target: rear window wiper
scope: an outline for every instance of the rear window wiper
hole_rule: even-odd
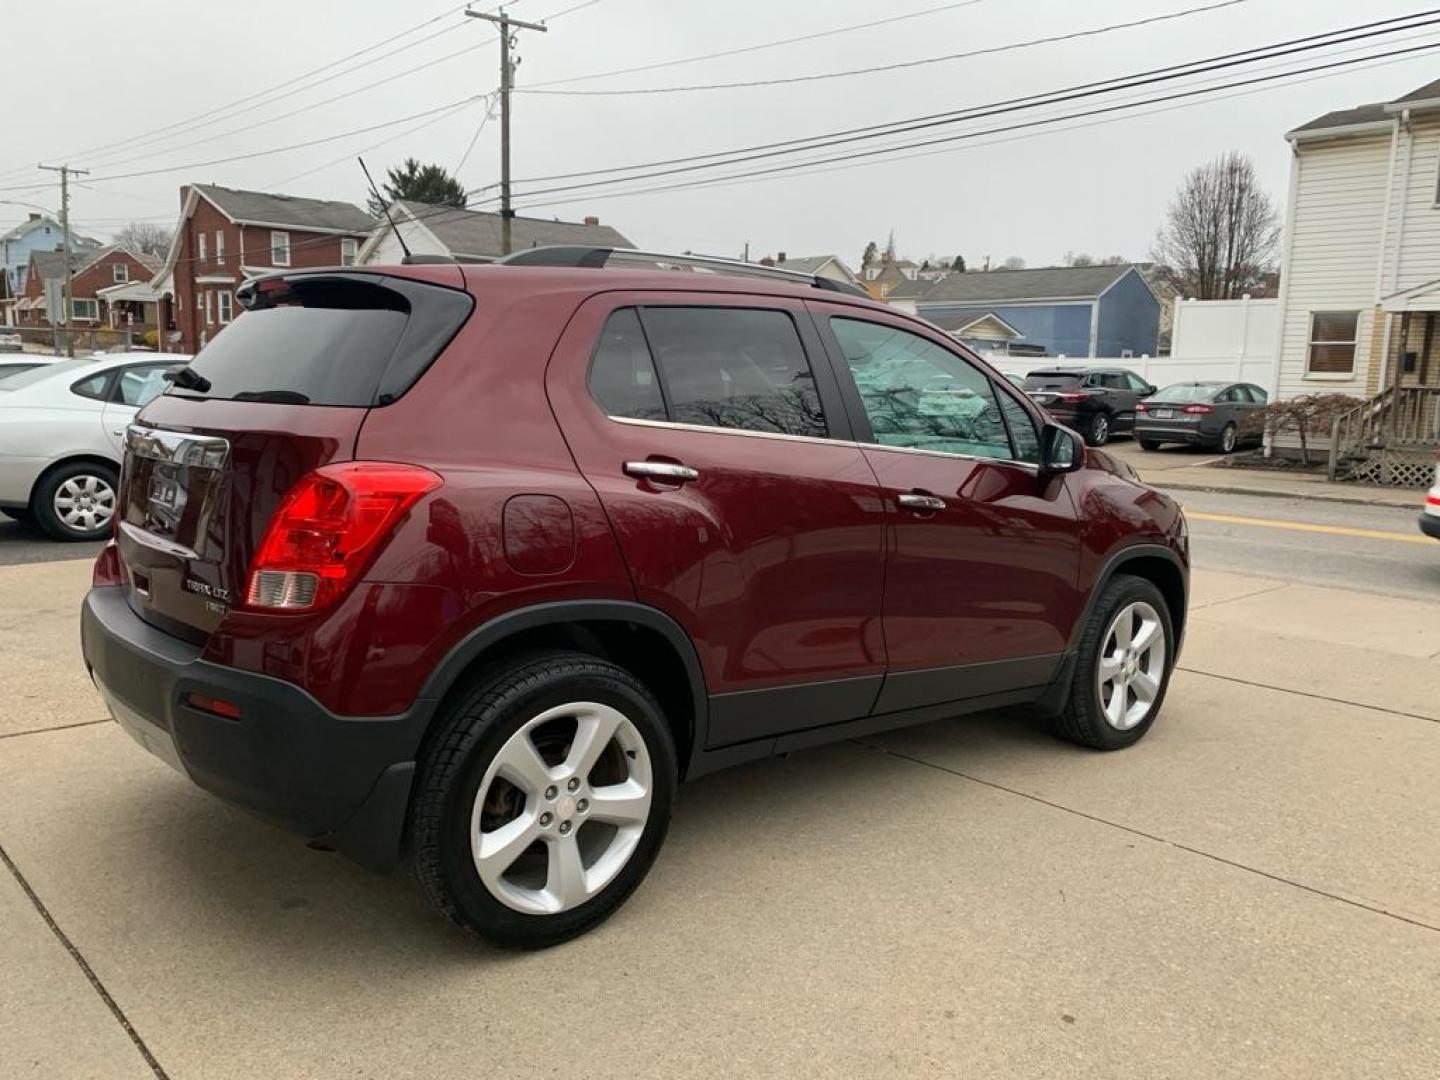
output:
[[[247,391],[235,393],[231,399],[237,401],[304,405],[309,404],[311,400],[309,396],[295,391],[287,390],[263,390],[261,391]]]

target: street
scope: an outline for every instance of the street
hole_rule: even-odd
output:
[[[9,660],[11,706],[0,720],[0,914],[0,1053],[11,1076],[57,1077],[592,1076],[1432,1077],[1440,1073],[1440,854],[1433,828],[1440,806],[1440,545],[1416,543],[1413,511],[1185,491],[1196,567],[1188,637],[1161,721],[1137,748],[1103,756],[1057,742],[1036,722],[1002,714],[949,721],[722,772],[685,787],[665,851],[635,898],[599,931],[544,953],[506,955],[464,938],[427,910],[406,881],[375,876],[210,798],[138,748],[105,715],[79,664],[75,612],[90,575],[85,551],[0,533],[0,648]]]

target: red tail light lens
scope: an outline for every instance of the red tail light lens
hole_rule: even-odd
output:
[[[1147,403],[1141,402],[1137,402],[1136,407],[1136,411],[1139,413],[1144,413],[1148,411]]]
[[[1213,406],[1206,404],[1193,404],[1185,407],[1182,411],[1186,414],[1209,414],[1214,412]]]
[[[1079,392],[1065,392],[1058,395],[1058,401],[1074,404],[1085,400],[1087,395]]]
[[[92,587],[120,586],[123,582],[117,543],[111,539],[101,551],[92,570]]]
[[[246,598],[248,608],[264,610],[316,610],[335,602],[352,587],[381,545],[417,500],[442,485],[441,478],[428,470],[410,465],[361,461],[325,466],[306,475],[288,492],[277,509],[251,567]]]

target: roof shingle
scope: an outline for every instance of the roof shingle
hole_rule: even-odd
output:
[[[1014,270],[972,271],[952,274],[935,283],[923,297],[923,302],[975,302],[990,305],[1010,301],[1049,299],[1067,299],[1088,300],[1098,296],[1133,268],[1129,263],[1084,267],[1061,267]]]
[[[486,259],[499,258],[502,254],[500,214],[442,207],[401,200],[398,205],[432,232],[453,256]],[[634,244],[612,227],[523,217],[512,218],[511,241],[512,249],[562,245],[591,245],[599,247],[634,248]]]
[[[218,207],[227,217],[236,222],[287,226],[301,230],[316,229],[350,233],[358,237],[369,233],[378,224],[367,212],[347,202],[310,199],[286,195],[239,190],[206,184],[196,184],[193,188]]]

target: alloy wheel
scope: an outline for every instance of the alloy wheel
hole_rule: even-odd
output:
[[[576,908],[601,892],[628,862],[643,835],[650,813],[654,777],[649,752],[636,726],[619,709],[593,702],[576,702],[548,709],[528,721],[503,744],[486,771],[471,811],[471,853],[480,879],[494,897],[509,908],[526,914],[551,915]]]
[[[1236,428],[1232,425],[1227,425],[1222,432],[1221,441],[1221,451],[1228,454],[1233,451],[1236,445]]]
[[[1133,729],[1150,715],[1163,682],[1166,658],[1166,646],[1164,626],[1155,608],[1145,601],[1135,601],[1122,608],[1113,619],[1104,636],[1096,675],[1101,711],[1110,726],[1123,732]]]
[[[115,512],[116,493],[113,487],[106,477],[82,474],[67,478],[56,490],[53,499],[53,507],[56,517],[63,526],[76,533],[89,533],[101,530],[108,526]]]
[[[1091,429],[1092,442],[1096,445],[1102,445],[1108,440],[1109,430],[1109,420],[1104,414],[1098,414],[1092,419]]]

